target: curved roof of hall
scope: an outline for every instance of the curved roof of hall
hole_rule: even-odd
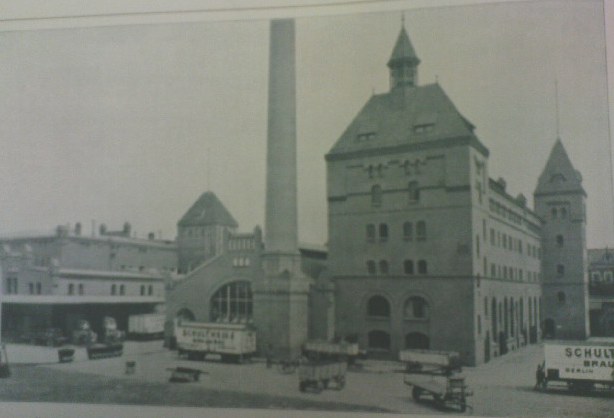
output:
[[[422,148],[430,146],[445,145],[449,141],[467,141],[486,156],[489,151],[478,139],[473,132],[475,127],[467,119],[463,117],[438,83],[421,86],[411,87],[398,87],[387,93],[372,96],[350,124],[326,156],[327,160],[352,156],[369,155],[375,150],[384,150],[409,147]]]

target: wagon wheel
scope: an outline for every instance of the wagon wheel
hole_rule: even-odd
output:
[[[414,386],[412,390],[412,397],[416,402],[420,400],[420,396],[422,392],[422,389],[416,386]]]

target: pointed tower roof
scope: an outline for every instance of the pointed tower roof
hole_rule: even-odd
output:
[[[581,184],[582,180],[580,173],[574,168],[560,139],[557,140],[553,147],[545,167],[539,178],[534,196],[565,193],[581,193],[587,196]]]
[[[405,62],[411,62],[417,65],[420,63],[420,59],[418,58],[407,33],[404,26],[401,29],[394,48],[390,59],[388,62],[388,67],[393,67],[396,63]]]
[[[199,226],[220,225],[234,227],[238,226],[236,221],[222,203],[213,192],[207,191],[200,196],[199,198],[185,214],[178,223],[179,227],[192,226]]]

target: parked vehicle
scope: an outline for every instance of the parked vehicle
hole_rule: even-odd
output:
[[[128,337],[136,339],[161,339],[164,335],[164,328],[166,319],[166,315],[163,313],[153,313],[149,314],[131,315],[128,321]]]
[[[465,377],[461,375],[461,363],[459,353],[429,350],[402,350],[399,355],[399,360],[406,365],[404,379],[405,384],[412,387],[412,397],[417,402],[421,400],[425,394],[430,396],[438,407],[452,405],[458,407],[462,413],[467,409],[467,397],[473,395],[465,383]]]
[[[73,331],[72,336],[72,343],[76,345],[88,345],[96,343],[97,339],[97,335],[91,328],[89,321],[85,320],[79,320],[77,326]]]
[[[564,383],[571,390],[614,389],[614,339],[590,339],[586,341],[550,341],[545,343],[544,348],[545,360],[543,369],[545,373],[545,378],[541,384],[544,389],[553,384]]]
[[[310,389],[318,393],[324,389],[333,388],[339,390],[345,388],[347,366],[355,361],[359,353],[358,344],[354,343],[341,342],[340,343],[317,340],[306,341],[302,348],[302,356],[298,364],[299,388],[300,391],[306,391]]]
[[[177,320],[175,324],[175,336],[179,355],[187,355],[189,359],[198,359],[203,360],[209,354],[220,354],[222,362],[242,362],[252,356],[256,351],[256,331],[251,325],[245,324],[203,323]]]
[[[103,332],[102,343],[107,344],[114,344],[119,343],[123,341],[125,337],[125,332],[118,329],[117,324],[115,319],[107,316],[103,318]]]
[[[323,340],[308,340],[303,346],[303,353],[308,357],[312,354],[317,354],[321,356],[334,356],[342,360],[347,361],[348,365],[354,364],[358,358],[362,356],[365,353],[359,349],[358,343],[340,342],[331,342]]]

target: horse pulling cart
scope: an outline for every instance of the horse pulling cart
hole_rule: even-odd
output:
[[[460,358],[458,353],[426,350],[405,350],[400,352],[400,359],[406,366],[404,378],[404,383],[412,388],[412,397],[417,402],[423,399],[423,395],[430,395],[437,407],[442,407],[451,405],[458,407],[461,412],[465,411],[467,407],[466,397],[473,395],[465,383],[465,378],[461,375]]]

